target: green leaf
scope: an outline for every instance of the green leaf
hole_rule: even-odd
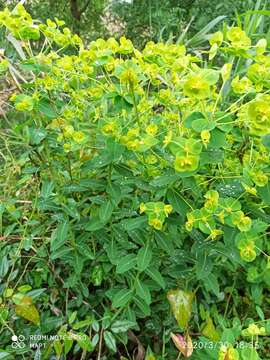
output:
[[[197,280],[200,280],[206,278],[211,272],[213,268],[213,264],[211,260],[211,258],[209,258],[208,254],[204,253],[199,253],[197,258],[196,267],[196,276]]]
[[[219,16],[217,17],[211,21],[204,27],[191,38],[186,42],[187,47],[191,47],[195,48],[202,44],[203,42],[208,41],[209,37],[209,33],[219,22],[223,21],[226,17],[227,16]]]
[[[246,347],[243,349],[241,349],[241,359],[244,360],[259,360],[260,358],[255,348],[250,347]]]
[[[151,182],[150,180],[150,185],[156,187],[163,187],[172,184],[178,180],[181,179],[181,175],[180,177],[179,174],[175,174],[171,175],[164,175],[154,178]]]
[[[113,265],[117,265],[118,263],[118,258],[119,254],[117,245],[116,241],[112,238],[109,244],[105,244],[104,247],[110,261]]]
[[[98,218],[96,217],[92,217],[94,218],[91,218],[89,222],[86,224],[85,229],[86,231],[90,231],[91,232],[99,230],[103,228],[104,227],[104,223]]]
[[[6,360],[10,359],[10,360],[14,358],[12,357],[11,353],[4,351],[0,349],[0,359],[2,360],[6,359]]]
[[[84,263],[84,258],[77,252],[75,252],[72,263],[73,266],[76,274],[79,275],[82,271]]]
[[[140,297],[136,296],[134,297],[134,301],[137,306],[141,311],[145,317],[150,316],[151,312],[150,306]]]
[[[142,272],[143,271],[148,267],[151,261],[152,257],[152,251],[150,246],[150,242],[147,242],[145,246],[140,249],[137,255],[137,262],[138,270]]]
[[[201,166],[205,165],[206,164],[219,164],[223,162],[224,156],[224,152],[222,149],[218,149],[208,146],[207,149],[204,149],[201,154],[200,157],[200,162]]]
[[[130,219],[126,219],[121,221],[121,224],[125,230],[130,231],[136,229],[141,228],[145,226],[147,222],[147,217],[145,216],[141,216],[134,218]]]
[[[178,289],[176,290],[170,290],[167,295],[167,297],[171,306],[174,315],[176,320],[177,320],[178,324],[181,328],[187,328],[188,323],[191,316],[192,307],[192,303],[194,295],[193,293]]]
[[[125,149],[125,147],[121,144],[110,138],[110,139],[107,140],[107,144],[106,153],[107,154],[110,161],[111,162],[117,162],[121,157]]]
[[[214,129],[216,125],[213,121],[211,122],[207,119],[197,119],[192,122],[192,129],[199,133],[204,130],[210,130]]]
[[[139,146],[138,147],[137,151],[142,153],[145,152],[155,145],[159,143],[158,139],[153,136],[147,135],[145,135],[142,139]]]
[[[218,81],[220,76],[220,72],[216,70],[210,69],[204,69],[200,71],[202,72],[203,78],[207,81],[209,85],[215,85]]]
[[[108,348],[112,351],[115,352],[117,351],[116,342],[116,341],[113,335],[110,331],[104,331],[104,335],[103,333],[105,343]]]
[[[60,341],[61,340],[54,340],[53,342],[53,346],[56,354],[58,358],[60,358],[62,351],[62,345]]]
[[[44,199],[48,199],[53,193],[54,186],[54,182],[52,181],[44,181],[42,184],[41,193],[40,191],[40,196],[44,198]]]
[[[204,115],[200,112],[195,112],[191,113],[185,120],[184,123],[186,128],[192,129],[193,122],[199,120],[206,120]]]
[[[203,279],[203,283],[207,290],[210,291],[212,291],[217,297],[219,294],[219,284],[217,279],[215,275],[211,274],[210,274],[205,278]]]
[[[2,278],[8,273],[9,267],[9,262],[7,256],[3,256],[2,259],[0,256],[0,278]]]
[[[85,258],[92,260],[95,259],[95,255],[89,246],[89,244],[85,243],[79,243],[81,244],[76,244],[76,248],[81,255]]]
[[[218,129],[213,129],[215,130],[211,131],[211,136],[210,141],[208,146],[214,148],[212,149],[216,149],[224,147],[226,144],[226,134],[222,131]]]
[[[173,243],[171,240],[169,235],[161,232],[156,232],[155,236],[156,244],[157,242],[157,247],[162,249],[170,255],[173,255],[175,249],[174,248]]]
[[[66,242],[69,228],[69,223],[66,221],[63,222],[58,224],[58,225],[54,233],[53,234],[51,241],[51,245],[50,247],[52,252],[56,251],[59,248]]]
[[[93,320],[92,318],[87,318],[87,319],[77,322],[72,325],[72,328],[75,330],[77,330],[84,327],[88,326],[92,324]]]
[[[26,60],[21,62],[20,65],[20,66],[23,70],[37,72],[35,73],[42,72],[49,72],[50,70],[50,66],[44,64],[40,64],[34,60],[32,59],[28,59]]]
[[[73,340],[68,338],[64,338],[64,351],[67,356],[68,353],[71,349],[74,341]]]
[[[267,135],[262,136],[261,141],[264,146],[269,150],[270,150],[270,134],[265,134]]]
[[[208,317],[208,318],[205,325],[202,330],[202,335],[203,335],[211,340],[216,342],[219,341],[220,337],[219,333],[216,330],[213,321],[211,317]]]
[[[111,202],[115,205],[113,206],[117,206],[118,204],[121,200],[122,194],[121,195],[121,190],[120,186],[112,183],[108,183],[110,184],[108,185],[106,191],[110,197]]]
[[[52,104],[48,101],[44,99],[43,99],[41,100],[40,100],[37,107],[40,112],[47,117],[51,119],[57,117],[57,111],[56,113],[55,109]]]
[[[229,329],[225,329],[222,333],[222,336],[220,340],[222,343],[226,343],[225,342],[233,344],[235,342],[235,338],[236,338],[234,333],[233,330]]]
[[[116,273],[119,274],[123,273],[135,267],[136,265],[136,255],[134,254],[129,254],[127,255],[122,257],[118,263],[116,269]]]
[[[192,206],[190,204],[188,200],[186,200],[184,196],[174,190],[168,190],[167,194],[167,198],[169,202],[172,206],[174,211],[175,211],[181,215],[185,218],[186,217],[186,213],[192,210]]]
[[[88,335],[87,335],[83,333],[76,333],[74,337],[74,340],[76,340],[79,346],[84,350],[90,352],[92,352],[94,349],[93,345]]]
[[[29,292],[32,288],[30,285],[26,284],[24,285],[23,285],[19,287],[18,286],[18,291],[21,293],[25,293]]]
[[[27,296],[29,296],[33,299],[37,298],[38,297],[48,289],[44,288],[39,288],[41,289],[36,289],[32,290],[27,293]]]
[[[111,326],[111,331],[115,333],[122,333],[127,332],[127,330],[137,325],[135,324],[137,323],[127,320],[116,320]]]
[[[136,279],[135,286],[136,291],[136,295],[137,295],[142,299],[149,305],[151,302],[151,295],[147,285],[138,279]]]
[[[156,269],[152,267],[153,268],[147,268],[146,271],[147,275],[153,279],[162,289],[165,289],[166,285],[165,286],[165,282],[160,272]]]
[[[113,296],[112,305],[114,308],[118,308],[123,307],[133,298],[133,291],[129,289],[121,289]]]
[[[28,296],[23,296],[20,301],[20,304],[16,305],[15,306],[15,311],[17,315],[35,324],[35,325],[39,325],[40,324],[40,320],[39,313],[35,305],[33,304],[32,303],[32,298]]]
[[[47,133],[46,129],[42,128],[29,128],[29,130],[30,144],[34,145],[38,145],[39,144],[46,138],[47,134]]]
[[[99,218],[102,223],[105,224],[109,221],[111,217],[113,212],[114,206],[110,200],[104,202],[101,206],[99,210]]]
[[[72,248],[66,247],[64,246],[60,248],[53,252],[50,256],[51,260],[56,260],[57,258],[61,258],[63,260],[67,254],[69,254],[72,250]]]
[[[270,205],[270,184],[269,182],[263,187],[257,187],[257,192],[263,201],[266,205]]]
[[[264,321],[265,319],[263,310],[257,305],[256,307],[256,311],[261,320]]]

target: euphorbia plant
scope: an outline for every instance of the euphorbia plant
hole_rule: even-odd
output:
[[[193,359],[209,359],[209,344],[215,344],[211,350],[212,359],[227,359],[248,358],[250,350],[233,348],[241,338],[241,328],[257,322],[264,322],[266,333],[270,330],[264,298],[270,283],[268,232],[270,195],[268,185],[270,116],[268,71],[270,64],[266,40],[261,40],[255,45],[239,27],[231,27],[212,36],[208,61],[205,52],[202,57],[188,54],[184,46],[149,42],[143,51],[136,50],[129,39],[101,39],[86,45],[58,20],[39,25],[20,5],[12,12],[6,10],[0,14],[0,23],[19,50],[22,61],[3,53],[1,76],[12,77],[18,88],[10,99],[10,131],[16,143],[14,147],[19,171],[11,176],[14,181],[12,190],[4,191],[1,209],[4,227],[4,242],[1,249],[5,263],[1,288],[15,289],[21,282],[27,282],[32,290],[24,296],[36,298],[36,307],[31,303],[31,309],[40,310],[40,328],[35,324],[25,331],[22,321],[31,321],[32,315],[22,310],[24,320],[15,316],[10,295],[3,298],[3,343],[9,352],[9,330],[25,332],[25,336],[34,332],[68,334],[70,339],[46,344],[45,356],[75,354],[81,350],[114,359],[116,350],[123,355],[129,338],[141,349],[156,343],[156,352],[161,352],[161,341],[164,343],[162,356],[174,356],[174,350],[169,341],[170,331],[194,334],[193,339],[204,344],[202,348],[194,346]],[[246,59],[240,73],[235,73],[235,63],[238,58]],[[167,293],[180,329],[174,323],[166,297]],[[20,275],[15,271],[16,265],[26,269]],[[54,320],[55,328],[45,324]],[[18,239],[10,245],[8,238]],[[257,351],[252,348],[252,354],[258,358]],[[30,255],[29,263],[23,258]],[[140,341],[133,333],[140,334]]]

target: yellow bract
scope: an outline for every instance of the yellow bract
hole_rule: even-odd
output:
[[[199,162],[199,157],[194,155],[177,155],[174,162],[174,167],[176,171],[181,172],[190,172],[196,170],[198,166]]]
[[[209,83],[205,80],[203,76],[199,74],[192,74],[194,75],[189,75],[183,86],[184,94],[189,97],[193,97],[197,99],[204,99],[210,96],[210,87]]]
[[[248,126],[252,134],[257,135],[259,136],[264,135],[270,132],[270,95],[264,95],[266,94],[262,95],[258,95],[254,101],[251,101],[248,107],[247,113],[248,117]]]
[[[227,39],[231,41],[231,45],[237,49],[241,49],[245,50],[249,48],[251,45],[251,41],[250,39],[242,29],[238,27],[231,27],[227,33]]]

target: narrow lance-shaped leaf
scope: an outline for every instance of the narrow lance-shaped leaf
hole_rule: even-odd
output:
[[[51,251],[54,251],[61,247],[65,242],[67,240],[68,230],[69,225],[67,221],[64,221],[58,225],[52,237],[51,244]]]
[[[137,256],[137,262],[138,270],[140,271],[144,271],[149,265],[151,261],[152,257],[152,252],[149,241],[145,246],[140,249]]]

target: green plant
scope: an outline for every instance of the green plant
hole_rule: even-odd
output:
[[[210,38],[211,50],[203,52],[201,57],[186,53],[185,45],[148,42],[142,51],[137,50],[129,39],[98,39],[87,47],[58,20],[37,24],[20,4],[12,11],[0,12],[0,25],[21,56],[9,56],[9,52],[1,53],[0,71],[7,84],[14,83],[16,87],[2,121],[1,142],[2,191],[0,209],[0,289],[1,357],[9,359],[38,356],[47,359],[60,358],[130,359],[136,351],[138,359],[175,359],[178,354],[170,338],[182,355],[194,359],[266,359],[269,343],[269,288],[270,280],[268,226],[270,217],[269,166],[270,95],[268,43],[264,38],[254,43],[240,27],[227,27]],[[236,74],[231,57],[245,59],[245,66]],[[23,336],[23,346],[17,346],[17,335]],[[38,51],[35,46],[37,41],[45,45]],[[40,347],[35,356],[33,346]],[[16,345],[11,345],[11,334]]]

